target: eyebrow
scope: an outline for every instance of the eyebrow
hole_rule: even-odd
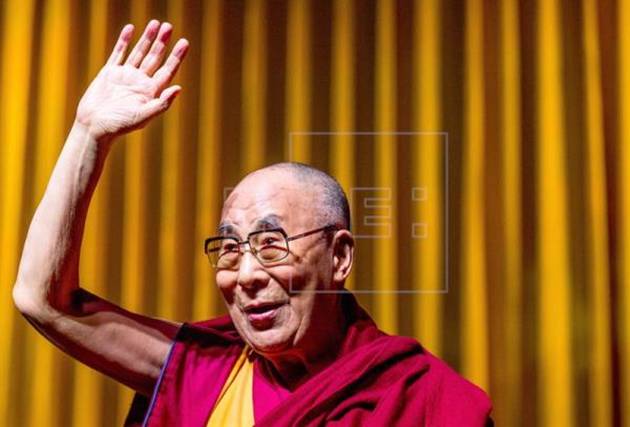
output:
[[[281,217],[275,214],[269,214],[262,218],[257,221],[255,227],[254,231],[262,230],[266,229],[275,228],[281,228]]]
[[[218,234],[222,236],[233,235],[237,236],[238,234],[235,227],[231,224],[227,223],[221,223],[218,228]]]
[[[276,214],[268,214],[262,218],[257,220],[253,231],[256,231],[274,228],[281,228],[282,217]],[[230,235],[239,236],[236,228],[232,223],[222,222],[218,228],[219,235],[225,236]]]

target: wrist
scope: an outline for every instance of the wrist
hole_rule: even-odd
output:
[[[109,147],[113,141],[115,137],[114,135],[105,134],[100,130],[98,128],[84,123],[76,118],[72,126],[70,134],[80,138],[88,143],[92,143],[96,144],[100,147]]]
[[[84,172],[94,167],[100,169],[108,156],[114,138],[108,135],[102,135],[78,121],[75,121],[70,131],[63,150],[69,158],[73,158],[85,165],[93,165],[84,170]]]

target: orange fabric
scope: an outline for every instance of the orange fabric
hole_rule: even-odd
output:
[[[250,353],[250,349],[246,346],[233,367],[221,391],[220,396],[210,416],[207,427],[237,426],[254,426],[253,398],[253,359],[249,358]]]

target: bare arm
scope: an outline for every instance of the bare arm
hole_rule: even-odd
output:
[[[15,304],[31,324],[55,344],[74,357],[142,393],[150,394],[168,353],[170,342],[178,328],[179,324],[130,313],[79,288],[79,255],[88,207],[108,153],[116,137],[142,126],[169,107],[180,90],[180,86],[168,86],[188,48],[187,40],[179,40],[166,60],[166,44],[171,33],[171,24],[151,21],[133,50],[126,56],[133,31],[132,25],[125,26],[107,63],[92,82],[80,102],[75,121],[53,171],[44,195],[33,217],[25,243],[13,294]]]

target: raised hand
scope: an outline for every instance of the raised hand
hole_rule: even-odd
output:
[[[166,60],[164,60],[167,44],[172,32],[172,25],[166,22],[161,24],[156,20],[152,20],[147,25],[141,37],[131,52],[125,56],[134,31],[133,25],[129,24],[123,28],[116,44],[107,62],[92,82],[79,103],[76,120],[88,129],[91,135],[98,139],[108,139],[144,126],[149,120],[167,109],[181,90],[179,85],[168,86],[176,72],[189,47],[188,40],[179,39]]]

